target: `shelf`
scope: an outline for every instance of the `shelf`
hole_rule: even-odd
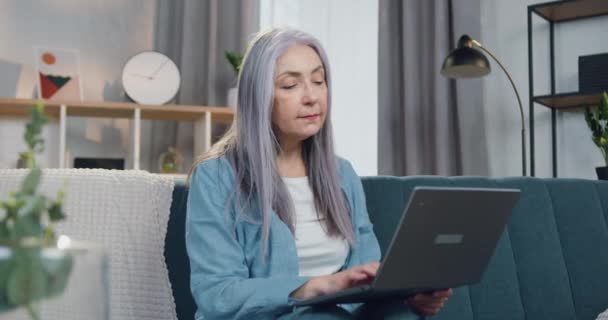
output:
[[[182,105],[146,105],[124,102],[85,102],[63,101],[43,101],[45,115],[59,122],[59,168],[64,168],[66,164],[66,129],[68,116],[78,117],[123,118],[133,120],[133,169],[138,170],[140,165],[141,131],[141,120],[155,120],[186,121],[193,122],[194,136],[194,153],[198,155],[209,149],[211,145],[212,126],[217,123],[232,123],[234,116],[234,109],[226,107],[194,106]],[[0,98],[0,118],[9,118],[13,117],[28,118],[30,107],[36,104],[39,100],[31,99],[9,98]]]
[[[608,0],[566,0],[564,1],[554,1],[530,6],[530,9],[537,14],[547,20],[553,22],[562,22],[599,16],[608,15]]]
[[[534,102],[538,103],[550,108],[562,110],[570,109],[574,109],[587,106],[598,105],[601,98],[601,93],[566,93],[562,94],[552,95],[536,96],[533,98]]]
[[[52,118],[59,118],[61,105],[67,106],[67,116],[93,117],[114,118],[126,118],[133,119],[136,108],[141,110],[141,119],[148,120],[196,121],[202,118],[206,113],[210,113],[212,118],[213,122],[231,123],[234,116],[234,109],[226,107],[193,106],[183,105],[142,105],[134,103],[122,102],[74,102],[44,101],[45,107],[45,113]],[[28,117],[29,107],[35,104],[38,100],[32,99],[6,98],[0,98],[0,117],[5,116]]]
[[[188,174],[177,173],[173,174],[163,173],[155,173],[161,176],[170,177],[174,179],[176,181],[181,181],[185,182],[187,180],[188,176]]]

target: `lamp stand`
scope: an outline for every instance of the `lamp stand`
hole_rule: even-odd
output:
[[[521,119],[521,142],[522,166],[522,175],[525,176],[527,175],[526,153],[525,130],[525,122],[523,108],[520,96],[518,91],[510,74],[503,65],[496,57],[496,56],[484,47],[477,41],[472,38],[472,44],[476,47],[482,50],[486,53],[491,56],[494,61],[499,65],[508,78],[515,92],[518,102]]]

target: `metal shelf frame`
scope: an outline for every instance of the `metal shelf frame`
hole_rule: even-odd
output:
[[[528,47],[529,93],[529,140],[530,150],[530,175],[535,177],[535,160],[534,107],[535,103],[542,103],[540,99],[571,97],[571,94],[557,94],[555,87],[556,82],[555,75],[555,64],[554,31],[556,23],[565,23],[580,20],[604,16],[608,15],[608,1],[604,0],[564,0],[541,3],[528,6],[527,15]],[[550,95],[535,96],[534,91],[533,46],[533,30],[532,21],[534,13],[549,23],[549,48],[550,70]],[[551,108],[551,133],[552,155],[552,173],[553,177],[558,177],[558,172],[557,153],[558,149],[556,136],[557,134],[556,122],[557,114],[557,108]]]

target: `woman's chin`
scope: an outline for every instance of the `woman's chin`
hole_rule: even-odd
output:
[[[305,140],[319,133],[320,129],[316,129],[318,130],[307,130],[307,131],[302,133],[300,136],[302,140]]]
[[[293,136],[298,140],[303,142],[304,141],[318,133],[318,131],[315,132],[299,133],[296,135]]]

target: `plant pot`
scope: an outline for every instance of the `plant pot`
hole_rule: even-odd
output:
[[[230,88],[227,93],[227,103],[229,107],[236,108],[237,105],[238,91],[237,87],[232,87],[234,88]]]
[[[599,180],[608,180],[608,166],[603,166],[605,167],[596,167],[596,172]]]
[[[101,248],[88,244],[71,242],[68,237],[62,237],[58,246],[44,246],[36,244],[0,244],[0,318],[15,319],[49,320],[54,319],[84,319],[105,320],[109,319],[108,301],[107,262],[106,256]]]

